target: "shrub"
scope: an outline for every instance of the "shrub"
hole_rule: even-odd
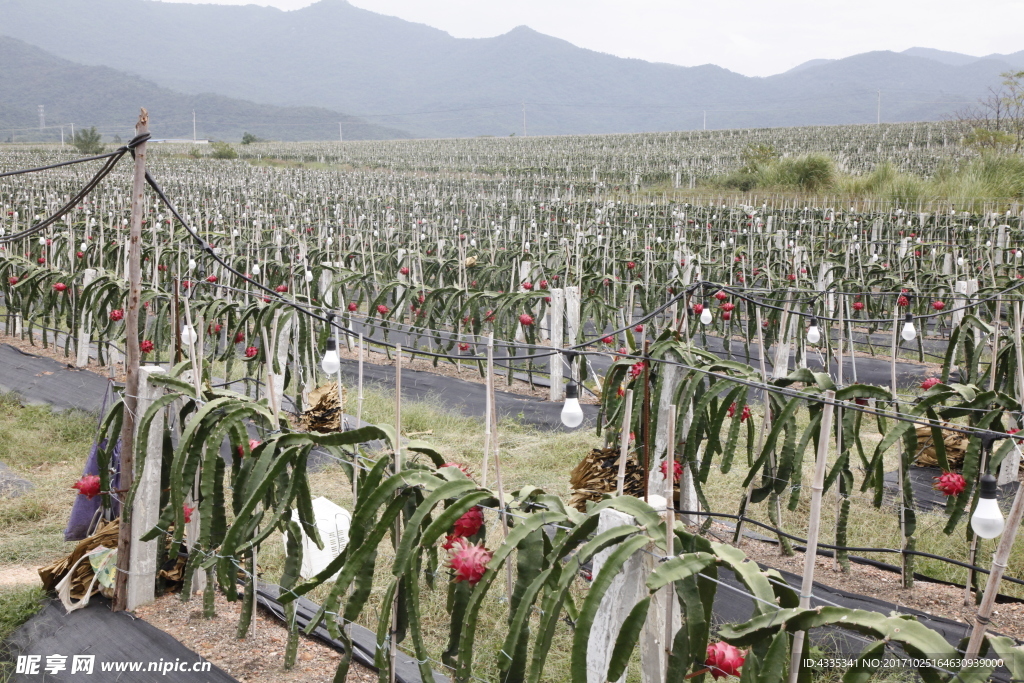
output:
[[[211,157],[217,159],[237,159],[238,157],[237,151],[227,142],[211,142],[212,152]]]

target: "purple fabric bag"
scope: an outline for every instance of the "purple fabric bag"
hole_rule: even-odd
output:
[[[83,495],[76,495],[69,521],[64,533],[65,541],[78,541],[88,537],[91,526],[101,505],[102,497],[96,496],[90,499]],[[98,450],[105,447],[106,439],[93,445],[82,475],[99,475]],[[114,473],[111,479],[112,489],[119,489],[120,455],[120,439],[113,449],[111,461],[111,469]],[[120,506],[116,498],[111,497],[111,505],[114,516],[119,514]]]

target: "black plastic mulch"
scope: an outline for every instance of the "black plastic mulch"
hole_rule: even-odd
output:
[[[947,503],[947,497],[934,488],[935,479],[943,473],[939,467],[914,467],[910,469],[909,474],[914,500],[914,507],[921,511],[934,512],[945,510]],[[895,501],[900,494],[901,490],[898,481],[898,471],[884,474],[885,500],[891,503]],[[1018,487],[1018,481],[997,488],[997,498],[1005,514],[1009,510]]]
[[[90,371],[78,370],[71,365],[48,358],[28,354],[8,344],[0,344],[0,391],[16,392],[30,403],[47,404],[58,410],[75,409],[96,413],[100,412],[109,383],[107,379]]]
[[[133,683],[232,683],[236,680],[223,670],[211,664],[168,634],[125,612],[111,612],[109,601],[95,595],[87,607],[67,614],[58,599],[49,600],[43,610],[20,627],[6,642],[15,661],[18,655],[41,655],[40,667],[37,675],[14,674],[10,683],[50,683],[93,680],[98,682],[129,681]],[[74,655],[95,656],[92,675],[71,673]],[[151,662],[177,662],[187,663],[189,671],[147,671]],[[141,663],[140,671],[118,673],[101,671],[103,664]],[[65,671],[46,673],[47,656],[66,656]],[[197,663],[208,663],[209,671],[193,672],[191,666]]]

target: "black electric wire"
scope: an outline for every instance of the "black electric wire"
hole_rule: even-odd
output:
[[[989,574],[990,570],[946,557],[921,551],[902,549],[862,547],[839,546],[818,542],[817,546],[837,551],[883,553],[911,555],[937,560],[982,573]],[[789,539],[807,545],[807,540],[777,528],[742,515],[702,511],[692,511],[673,508],[673,511],[677,514],[726,518],[753,524]],[[1024,580],[1004,576],[1002,580],[1024,586]]]

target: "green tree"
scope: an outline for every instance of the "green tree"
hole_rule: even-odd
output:
[[[249,132],[244,132],[242,137],[241,144],[246,145],[259,142],[263,142],[264,140]]]
[[[98,154],[103,152],[104,146],[101,141],[101,135],[94,126],[89,128],[76,131],[72,143],[75,148],[82,154]]]
[[[238,152],[227,142],[212,142],[211,146],[213,150],[211,157],[217,159],[238,159]]]

